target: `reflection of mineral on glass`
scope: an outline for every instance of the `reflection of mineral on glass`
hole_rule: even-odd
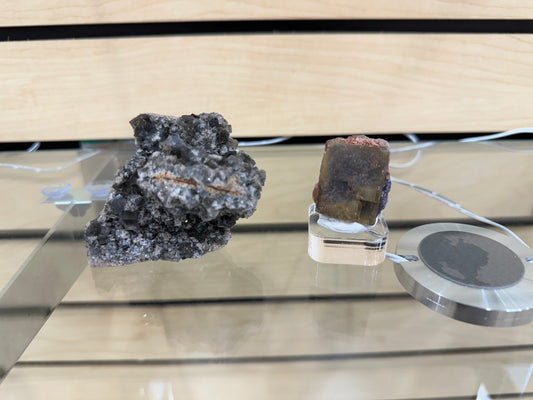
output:
[[[362,136],[352,136],[346,139],[340,138],[332,139],[327,142],[320,170],[319,181],[314,188],[313,197],[317,212],[328,217],[347,222],[355,222],[366,225],[373,225],[386,203],[390,186],[390,180],[388,166],[389,162],[390,150],[388,143],[381,139],[372,139]]]
[[[135,133],[137,152],[116,174],[112,188],[100,216],[86,225],[86,239],[89,263],[93,266],[120,265],[143,261],[163,259],[173,261],[188,258],[195,258],[224,246],[230,238],[230,229],[240,217],[248,217],[254,213],[265,179],[265,172],[257,168],[253,159],[237,148],[237,141],[230,137],[231,127],[221,115],[212,114],[188,115],[180,118],[153,114],[142,114],[131,121]]]

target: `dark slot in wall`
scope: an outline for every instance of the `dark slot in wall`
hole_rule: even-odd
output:
[[[355,33],[359,32],[376,33],[533,33],[533,23],[529,20],[498,20],[494,19],[482,20],[448,19],[444,20],[428,19],[387,19],[383,20],[365,19],[336,20],[272,20],[228,21],[172,22],[142,23],[121,23],[74,25],[29,26],[0,27],[0,41],[14,41],[37,40],[127,37],[171,35],[232,34],[257,34],[274,33],[279,34],[302,33],[340,33],[344,32]]]
[[[472,137],[484,136],[498,132],[470,132],[468,133],[418,133],[417,135],[421,140],[428,141],[454,141]],[[84,147],[98,147],[98,142],[64,141],[52,141],[48,142],[40,142],[38,150],[77,149]],[[298,144],[322,144],[335,136],[294,136],[280,143],[285,145]],[[34,144],[30,142],[8,142],[4,143],[0,143],[0,151],[26,151]],[[391,142],[404,141],[408,140],[405,134],[369,134],[366,136],[377,138],[381,138]],[[524,140],[531,139],[531,134],[527,133],[510,136],[505,140]],[[129,140],[120,140],[118,141],[105,141],[107,147],[115,145],[123,147]],[[272,138],[260,137],[241,137],[236,139],[239,141],[258,141]],[[344,135],[335,135],[346,137],[353,133],[347,133]],[[130,143],[133,147],[133,138]]]

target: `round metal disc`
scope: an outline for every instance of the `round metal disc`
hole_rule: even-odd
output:
[[[512,238],[490,230],[465,224],[447,223],[437,223],[420,226],[407,232],[398,242],[396,254],[411,261],[395,263],[395,273],[404,288],[416,299],[433,310],[455,319],[474,324],[488,326],[517,326],[533,321],[533,264],[525,260],[533,257],[533,251]]]

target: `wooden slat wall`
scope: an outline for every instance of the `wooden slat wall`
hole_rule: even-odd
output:
[[[21,2],[1,2],[0,7],[0,26],[127,22],[168,21],[242,20],[255,19],[299,19],[332,18],[338,19],[365,18],[513,18],[521,19],[533,17],[533,2],[529,0],[524,1],[514,0],[475,0],[459,2],[452,0],[402,0],[398,1],[378,0],[346,0],[336,1],[324,0],[298,1],[270,0],[215,0],[143,0],[132,2],[120,2],[109,0],[51,0],[32,0]]]
[[[151,306],[113,307],[58,308],[50,318],[21,358],[20,362],[41,361],[56,361],[164,359],[201,360],[220,358],[310,356],[320,354],[385,354],[412,351],[421,353],[443,349],[450,353],[459,349],[511,348],[515,346],[530,346],[533,333],[533,324],[510,328],[488,328],[455,321],[433,312],[411,298],[398,300],[345,300],[305,302],[257,303],[232,305],[227,303],[217,304]],[[85,321],[91,321],[84,329],[79,329]]]
[[[4,288],[8,282],[12,279],[24,262],[31,254],[40,242],[39,239],[10,239],[8,240],[0,240],[0,260],[2,260],[0,266],[0,290]]]
[[[131,138],[128,120],[142,112],[156,112],[176,115],[215,111],[222,113],[234,127],[234,136],[241,137],[288,135],[300,136],[363,133],[491,132],[533,124],[532,102],[533,34],[431,34],[430,23],[427,32],[414,34],[374,33],[228,35],[139,37],[72,40],[28,41],[0,41],[0,118],[2,122],[0,142]],[[191,22],[240,20],[250,22],[253,31],[253,20],[376,19],[405,19],[404,28],[413,19],[450,19],[493,20],[533,18],[533,1],[480,0],[460,2],[448,0],[358,1],[237,1],[147,0],[131,3],[102,0],[51,1],[32,0],[28,2],[4,2],[0,6],[0,28],[76,24]]]
[[[132,138],[128,121],[140,112],[181,114],[217,111],[224,115],[233,126],[235,136],[319,135],[344,135],[353,133],[498,131],[533,124],[533,75],[533,35],[387,34],[302,34],[296,35],[249,35],[41,41],[0,43],[0,117],[2,121],[0,141],[15,141]]]

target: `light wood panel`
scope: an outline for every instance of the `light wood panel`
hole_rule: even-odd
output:
[[[490,328],[459,322],[436,313],[410,298],[389,300],[326,301],[188,305],[178,306],[101,307],[81,308],[58,307],[21,357],[20,361],[70,360],[201,359],[235,357],[283,356],[303,355],[416,351],[522,345],[530,345],[533,332],[533,324],[510,328]]]
[[[106,0],[76,0],[72,1],[58,0],[51,1],[31,0],[23,3],[5,2],[0,5],[0,26],[103,23],[116,22],[179,21],[240,20],[271,19],[322,19],[326,18],[343,19],[378,18],[491,18],[499,19],[510,18],[528,19],[533,17],[533,3],[529,1],[478,0],[468,1],[438,0],[403,0],[392,2],[385,0],[370,1],[360,0],[351,1],[347,0],[335,1],[321,0],[284,2],[280,0],[265,1],[261,0],[165,0],[161,1],[147,0],[137,1],[133,4]]]
[[[33,400],[48,399],[51,392],[57,400],[81,400],[98,399],[115,400],[158,399],[165,400],[184,398],[194,400],[219,398],[226,399],[388,399],[443,398],[454,396],[474,397],[485,389],[493,398],[500,393],[525,393],[524,398],[532,398],[533,384],[530,380],[530,374],[532,351],[526,352],[498,353],[396,358],[309,362],[225,364],[162,366],[98,366],[58,367],[15,367],[0,387],[0,398],[10,400]]]
[[[3,125],[0,141],[61,140],[111,138],[130,138],[132,134],[128,121],[139,113],[183,114],[216,111],[224,115],[233,126],[235,136],[261,136],[401,132],[436,132],[495,131],[533,124],[533,106],[531,102],[533,55],[533,35],[486,35],[342,34],[290,35],[245,35],[44,41],[0,43],[0,115]]]
[[[31,254],[40,242],[38,239],[11,239],[7,240],[0,240],[0,292],[4,287],[8,283],[24,262]]]

